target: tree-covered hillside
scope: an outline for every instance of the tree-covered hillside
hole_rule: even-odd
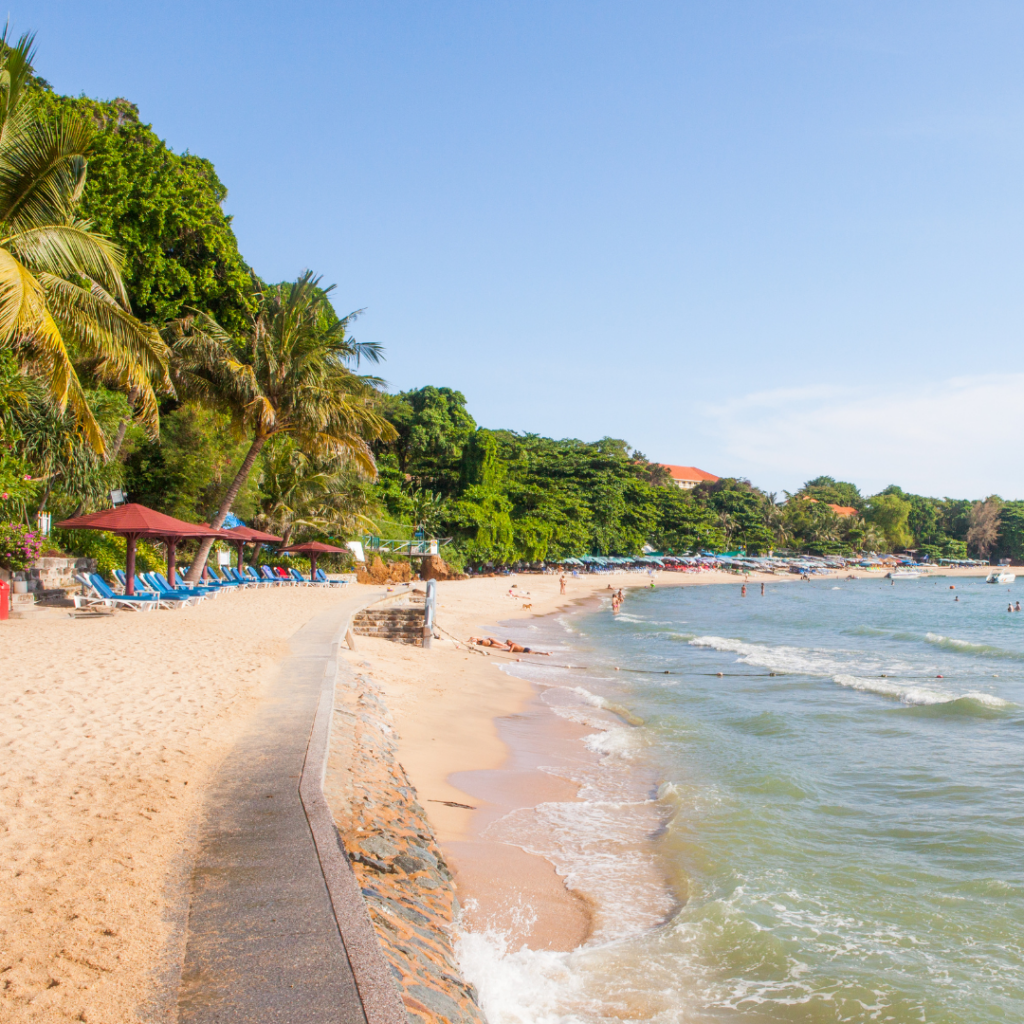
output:
[[[129,100],[58,96],[34,71],[31,39],[12,44],[0,36],[0,294],[0,529],[31,530],[42,511],[58,519],[107,505],[111,488],[124,488],[130,498],[192,522],[218,522],[230,512],[290,540],[430,536],[450,538],[444,554],[457,565],[550,560],[586,554],[639,555],[645,548],[674,553],[712,550],[835,552],[915,550],[933,557],[1024,557],[1024,502],[924,497],[893,487],[865,496],[852,484],[821,475],[790,496],[765,493],[747,480],[725,478],[683,492],[664,469],[620,439],[555,439],[477,425],[458,391],[435,385],[391,395],[360,365],[383,358],[381,347],[356,341],[349,318],[332,308],[331,291],[309,272],[291,283],[267,284],[243,257],[223,205],[227,192],[210,161],[173,152]],[[53,543],[82,546],[83,538],[56,534]]]

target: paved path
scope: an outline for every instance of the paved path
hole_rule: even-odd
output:
[[[282,662],[272,693],[223,765],[206,799],[193,878],[178,1015],[181,1024],[367,1024],[364,1012],[299,791],[299,783],[331,653],[331,642],[350,609],[361,602],[347,594],[336,608],[317,616],[291,639],[292,655]]]

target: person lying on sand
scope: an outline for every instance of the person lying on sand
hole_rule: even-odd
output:
[[[507,640],[504,642],[508,645],[508,649],[514,653],[527,653],[539,655],[550,656],[550,652],[543,652],[527,647],[518,644],[511,640]]]
[[[505,650],[509,649],[506,644],[489,637],[480,638],[476,637],[470,637],[468,642],[481,646],[490,647]]]
[[[550,652],[541,652],[522,645],[518,644],[511,640],[507,640],[503,642],[489,637],[480,638],[476,637],[470,637],[468,642],[478,645],[515,653],[527,653],[550,656]]]

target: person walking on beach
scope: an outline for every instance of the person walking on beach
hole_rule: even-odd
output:
[[[562,574],[559,581],[560,585],[560,594],[564,595],[566,592],[566,580],[564,574]]]

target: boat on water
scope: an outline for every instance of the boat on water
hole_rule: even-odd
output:
[[[993,572],[987,576],[985,582],[992,584],[1010,584],[1016,579],[1016,575],[1013,573],[1002,571],[997,573]]]
[[[922,572],[911,570],[894,570],[886,574],[886,578],[895,579],[914,579],[922,576]]]

